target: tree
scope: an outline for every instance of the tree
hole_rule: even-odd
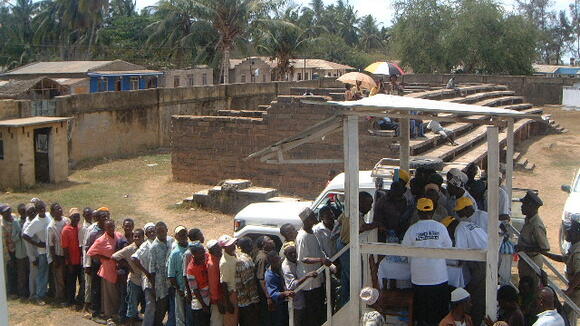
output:
[[[372,49],[378,49],[384,47],[383,40],[383,33],[379,30],[378,25],[376,21],[373,16],[367,15],[362,18],[359,25],[358,29],[359,33],[359,47],[364,51],[368,51]]]
[[[277,80],[287,80],[289,76],[293,73],[290,68],[291,60],[296,58],[298,54],[304,51],[308,45],[309,40],[308,32],[301,29],[301,28],[290,22],[282,20],[269,20],[262,22],[264,36],[258,46],[258,51],[263,54],[269,56],[272,60],[276,59],[277,65]]]
[[[398,0],[394,4],[397,14],[393,31],[393,44],[396,54],[401,60],[403,65],[410,65],[416,73],[425,73],[437,71],[445,71],[449,64],[446,58],[443,42],[444,31],[450,28],[450,24],[452,11],[451,7],[439,0]]]

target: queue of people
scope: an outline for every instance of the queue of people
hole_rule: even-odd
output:
[[[320,326],[325,322],[328,299],[335,312],[349,301],[351,267],[348,249],[332,262],[331,258],[350,244],[350,222],[333,196],[327,204],[316,212],[308,208],[301,212],[302,228],[287,223],[280,228],[283,242],[280,249],[269,236],[233,238],[227,235],[206,242],[201,229],[179,226],[170,232],[164,222],[148,223],[139,229],[129,217],[118,228],[108,208],[70,208],[66,217],[63,208],[56,202],[48,206],[36,197],[30,203],[17,205],[15,215],[9,205],[0,205],[8,292],[11,298],[29,299],[40,305],[50,303],[83,309],[85,317],[103,324],[123,323],[149,325],[288,325],[288,300],[293,300],[294,325]],[[389,256],[370,257],[373,287],[364,290],[360,297],[372,310],[363,317],[371,325],[379,325],[385,314],[383,302],[393,290],[408,291],[413,297],[413,317],[418,325],[491,325],[500,322],[513,326],[528,325],[560,326],[558,317],[573,325],[577,318],[567,306],[560,307],[557,299],[542,277],[520,259],[518,266],[520,281],[518,290],[511,285],[511,267],[514,251],[524,252],[541,266],[540,254],[566,263],[569,286],[566,292],[577,303],[580,293],[580,223],[573,221],[567,231],[567,239],[573,244],[569,255],[563,256],[550,253],[545,228],[538,213],[543,203],[536,193],[529,191],[521,200],[525,223],[517,244],[513,244],[506,224],[510,218],[511,201],[502,185],[500,191],[498,232],[501,236],[498,301],[500,309],[499,316],[485,316],[485,263],[442,259]],[[488,247],[487,180],[473,164],[464,170],[450,169],[445,180],[434,170],[418,168],[413,175],[403,170],[395,170],[389,189],[382,189],[382,182],[377,182],[374,196],[364,191],[359,193],[359,228],[361,232],[377,229],[379,241],[428,248],[484,249]],[[333,287],[331,299],[326,297],[324,275],[317,272],[322,265],[330,267]],[[373,216],[372,223],[366,218],[371,212]]]

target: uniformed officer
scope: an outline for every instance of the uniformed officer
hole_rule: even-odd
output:
[[[546,229],[538,214],[538,209],[544,204],[537,194],[531,191],[527,191],[526,195],[520,200],[522,204],[521,211],[525,217],[525,221],[518,240],[517,251],[526,253],[541,270],[543,263],[541,253],[546,252],[550,250]],[[539,283],[539,278],[535,271],[521,258],[518,262],[519,279],[521,279],[525,276],[531,277],[537,286]]]
[[[559,262],[563,262],[566,263],[566,276],[568,280],[568,288],[565,292],[567,296],[571,298],[577,306],[580,306],[580,221],[573,220],[568,228],[566,228],[566,240],[570,242],[571,246],[567,254],[563,256],[561,255],[549,253],[544,253],[547,257]],[[579,316],[567,305],[565,305],[565,310],[571,326],[576,326]]]

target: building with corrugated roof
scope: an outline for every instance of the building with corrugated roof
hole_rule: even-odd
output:
[[[76,80],[62,81],[74,85],[80,84],[75,88],[80,93],[85,93],[86,87],[90,93],[112,91],[122,91],[143,89],[150,88],[156,88],[158,84],[158,78],[164,73],[153,70],[147,70],[145,67],[120,60],[114,60],[112,61],[70,61],[38,62],[32,63],[9,71],[0,75],[0,80],[27,80],[42,77],[47,77],[55,79],[78,79]],[[79,79],[86,78],[89,82],[83,84]]]
[[[534,75],[540,75],[548,77],[577,77],[580,73],[580,67],[576,66],[560,65],[553,65],[533,64],[532,66],[534,70]]]

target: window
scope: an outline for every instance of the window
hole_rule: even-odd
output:
[[[108,79],[105,77],[101,77],[98,81],[98,91],[100,92],[104,92],[108,91]]]
[[[140,88],[139,85],[139,77],[131,77],[130,81],[131,83],[131,89],[134,90],[138,90]]]
[[[179,76],[175,76],[174,79],[174,87],[180,87],[180,78]]]
[[[3,141],[4,140],[0,139],[0,160],[4,160],[4,150]]]
[[[194,86],[194,75],[192,74],[190,74],[187,76],[188,80],[188,86]]]
[[[297,80],[300,80],[298,81],[302,80],[302,73],[298,73],[297,77],[298,75]]]
[[[203,73],[202,76],[202,85],[207,85],[207,73]]]
[[[247,75],[243,74],[241,76],[241,83],[245,83],[246,81],[246,76]]]

